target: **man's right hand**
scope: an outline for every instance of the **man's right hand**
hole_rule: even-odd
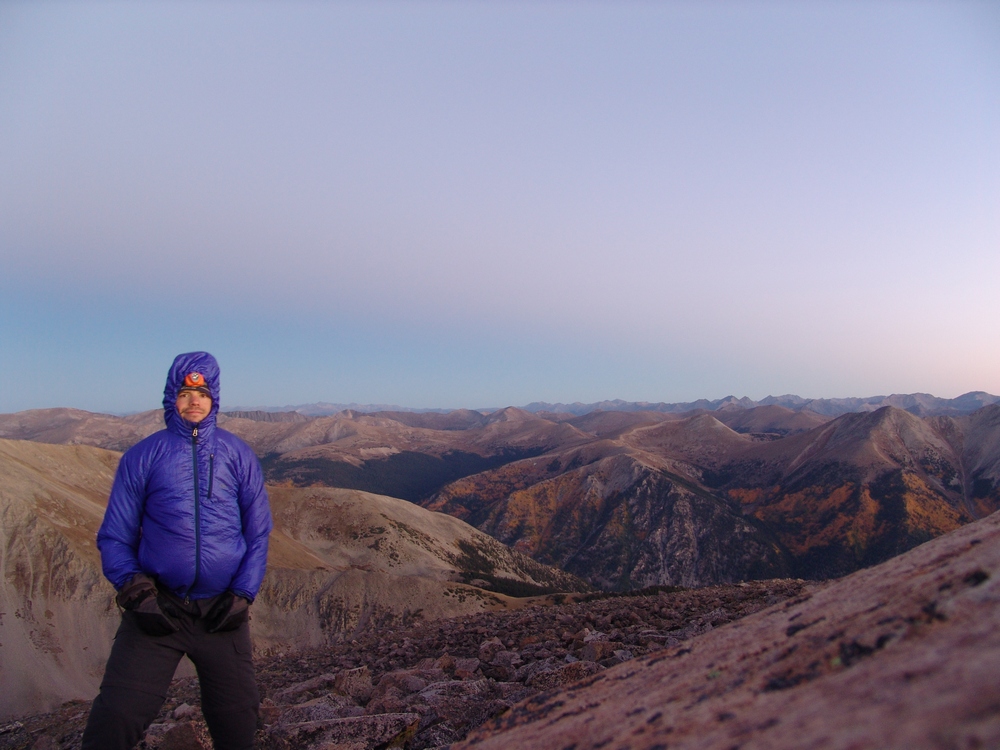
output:
[[[168,635],[179,630],[179,626],[161,607],[157,590],[154,581],[144,574],[136,574],[119,592],[116,599],[121,607],[132,614],[137,626],[145,633],[152,636],[161,636]]]

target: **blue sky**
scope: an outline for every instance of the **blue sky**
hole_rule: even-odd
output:
[[[971,390],[1000,391],[1000,6],[983,2],[798,3],[394,2],[173,3],[5,2],[0,11],[0,411],[60,406],[121,413],[155,407],[173,354],[202,348],[217,354],[223,370],[223,407],[334,401],[429,407],[483,407],[611,398],[664,401],[790,393],[821,398],[925,391],[949,398]]]

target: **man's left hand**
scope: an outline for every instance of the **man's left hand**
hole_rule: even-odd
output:
[[[219,597],[205,616],[207,631],[213,633],[235,630],[249,619],[249,601],[241,596],[235,594],[231,591],[227,591]]]

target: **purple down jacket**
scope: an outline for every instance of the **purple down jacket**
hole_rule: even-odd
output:
[[[256,597],[265,571],[269,535],[272,523],[260,462],[249,446],[236,436],[216,426],[219,403],[219,369],[215,358],[203,351],[179,355],[169,371],[163,401],[166,428],[137,443],[122,456],[97,540],[104,574],[118,590],[140,571],[155,578],[160,586],[183,598],[204,599],[229,590],[252,601]],[[187,375],[194,372],[202,374],[213,398],[211,413],[196,425],[181,418],[174,403]]]

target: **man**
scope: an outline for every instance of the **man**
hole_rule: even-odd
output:
[[[94,702],[83,738],[84,750],[132,749],[160,710],[178,662],[186,653],[197,668],[202,697],[202,710],[217,750],[245,750],[252,747],[260,700],[252,664],[248,609],[258,592],[263,577],[272,522],[260,464],[252,450],[240,439],[215,425],[219,406],[219,367],[210,353],[195,352],[176,356],[167,377],[163,403],[166,428],[144,439],[122,456],[97,540],[104,573],[118,591],[117,601],[124,611],[98,696]]]

